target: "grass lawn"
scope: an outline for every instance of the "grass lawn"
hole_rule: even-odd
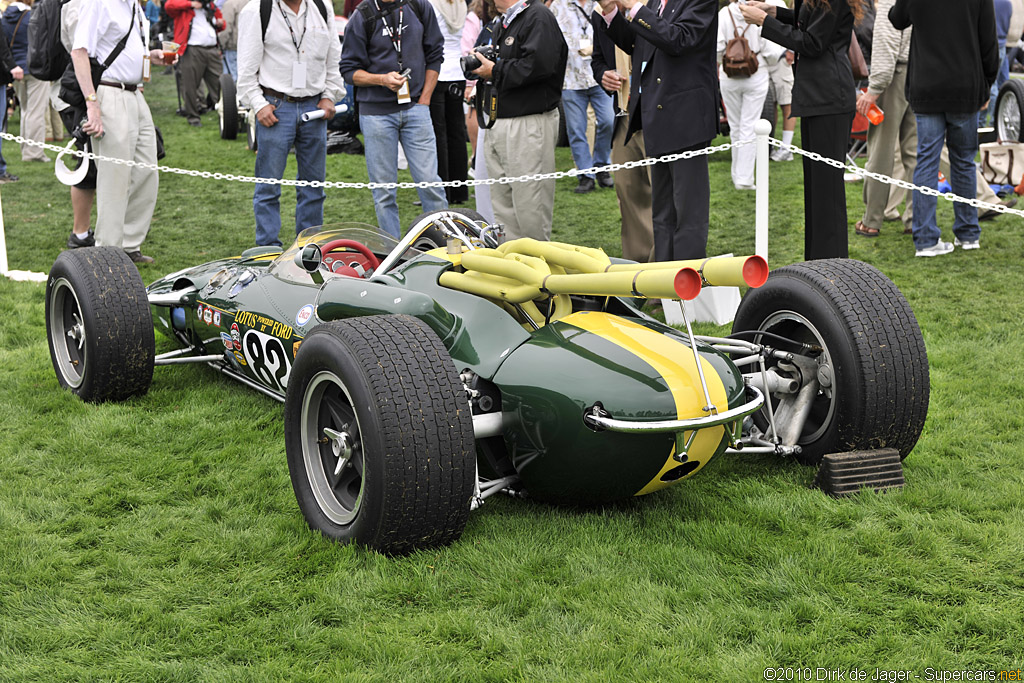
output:
[[[852,227],[862,208],[860,184],[848,185],[851,256],[879,267],[902,288],[921,323],[929,354],[932,386],[930,414],[922,438],[906,462],[906,490],[835,501],[808,487],[815,472],[774,456],[721,456],[690,482],[647,497],[598,509],[560,508],[495,496],[472,517],[462,539],[449,548],[393,559],[327,542],[307,529],[293,497],[285,460],[281,406],[203,367],[158,368],[149,395],[122,404],[86,405],[58,387],[47,352],[42,285],[0,281],[0,681],[134,680],[760,680],[766,667],[908,669],[925,678],[927,669],[1015,670],[1024,665],[1024,512],[1022,506],[1024,443],[1024,314],[1019,285],[1024,223],[1009,214],[983,225],[981,250],[915,260],[910,238],[888,223],[877,240],[854,237]],[[253,243],[252,186],[165,174],[146,250],[158,262],[141,270],[145,282],[188,265],[238,253]],[[15,144],[2,150],[19,182],[1,188],[11,268],[46,272],[63,246],[72,223],[68,195],[47,165],[21,163]],[[174,79],[157,75],[147,95],[165,137],[171,166],[251,175],[254,163],[242,140],[220,141],[213,114],[196,130],[175,114]],[[571,177],[557,182],[554,237],[619,253],[618,212],[611,190],[578,197]],[[754,195],[732,190],[728,153],[713,155],[710,253],[752,253]],[[778,268],[803,257],[801,164],[772,164],[770,265]],[[328,191],[326,219],[375,222],[369,191]],[[363,158],[330,156],[328,179],[365,179]],[[404,222],[418,214],[413,190],[398,195]],[[952,209],[941,201],[940,223],[951,240]],[[284,189],[285,231],[294,209],[294,191]],[[572,167],[568,149],[558,149],[558,168]]]

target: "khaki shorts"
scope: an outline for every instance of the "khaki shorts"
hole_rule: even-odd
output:
[[[792,98],[792,90],[794,82],[794,78],[792,66],[787,63],[783,56],[776,64],[768,67],[769,74],[771,82],[774,86],[777,104],[782,105],[790,105]]]

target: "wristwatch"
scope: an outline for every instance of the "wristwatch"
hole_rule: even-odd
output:
[[[89,102],[96,102],[97,100],[97,96],[95,91],[89,95],[85,97],[85,100]]]

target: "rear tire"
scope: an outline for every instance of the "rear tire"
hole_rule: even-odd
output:
[[[423,548],[446,545],[459,538],[465,526],[475,483],[475,451],[471,411],[455,366],[440,340],[423,322],[408,316],[372,316],[325,323],[314,330],[302,343],[289,380],[285,406],[285,436],[288,465],[297,502],[309,526],[331,539],[344,543],[354,542],[388,554],[400,554]]]
[[[155,356],[155,338],[151,312],[145,287],[135,266],[122,249],[111,247],[94,247],[61,252],[51,269],[46,290],[45,314],[50,355],[59,384],[89,402],[118,401],[146,393],[151,383]]]
[[[239,122],[235,83],[230,74],[220,74],[220,97],[218,110],[219,118],[220,137],[224,139],[233,140],[237,137]]]
[[[897,449],[902,459],[914,448],[923,428],[929,403],[929,372],[926,350],[916,318],[899,289],[875,267],[855,260],[831,259],[794,264],[772,272],[764,286],[748,291],[741,302],[733,327],[733,333],[746,330],[768,331],[795,340],[821,346],[818,376],[829,375],[831,387],[820,389],[798,442],[803,452],[796,457],[802,464],[817,465],[825,454],[887,447]],[[787,350],[794,348],[764,336],[764,343]],[[753,334],[744,338],[758,343],[763,338]]]

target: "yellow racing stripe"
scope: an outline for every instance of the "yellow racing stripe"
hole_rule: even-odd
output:
[[[664,379],[674,399],[678,420],[706,416],[701,409],[705,402],[693,354],[689,346],[674,338],[615,315],[599,312],[577,312],[565,317],[562,321],[602,337],[633,354],[653,367]],[[670,451],[660,472],[635,495],[644,495],[669,486],[698,472],[710,459],[723,437],[725,427],[719,426],[699,430],[690,449],[689,461],[699,461],[699,466],[682,478],[668,482],[662,481],[661,477],[670,470],[680,465],[673,457],[675,447]],[[720,412],[728,409],[728,396],[718,373],[705,359],[700,359],[712,402]]]

